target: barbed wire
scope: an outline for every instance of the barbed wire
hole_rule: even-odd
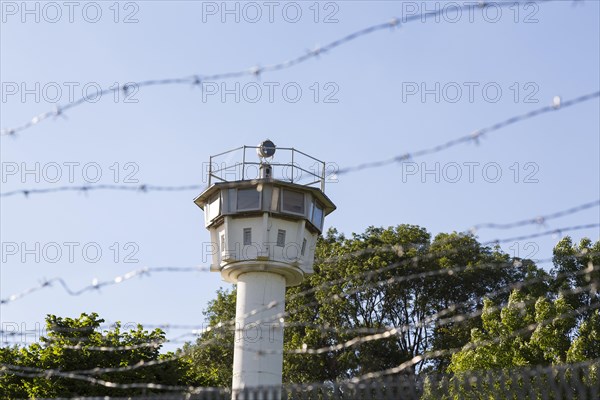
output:
[[[0,374],[10,374],[31,377],[37,376],[42,377],[48,377],[55,376],[86,381],[97,385],[125,389],[139,388],[178,391],[184,390],[195,392],[210,388],[198,388],[182,386],[174,386],[149,383],[141,383],[121,384],[78,374],[87,372],[83,371],[71,372],[56,370],[48,374],[48,370],[34,369],[15,371],[3,365],[0,368]],[[85,187],[69,187],[45,189],[35,189],[31,191],[15,191],[0,194],[3,197],[21,193],[26,196],[31,193],[44,193],[69,190],[127,190],[144,192],[149,191],[173,191],[196,190],[204,187],[199,185],[179,186],[162,186],[141,185],[137,187],[127,187],[116,185],[97,185]],[[475,225],[474,230],[486,228],[499,229],[508,229],[528,225],[542,225],[547,220],[575,213],[599,205],[599,200],[546,216],[505,224],[497,224],[491,223]],[[388,338],[406,328],[400,327],[392,327],[390,329],[372,336],[353,338],[344,343],[341,348],[330,348],[311,349],[307,348],[297,349],[292,349],[286,352],[305,354],[321,354],[328,351],[336,351],[352,347],[366,342]],[[12,301],[46,287],[56,282],[60,283],[69,295],[78,295],[87,291],[99,289],[99,286],[107,286],[117,284],[137,276],[144,276],[144,272],[130,276],[123,275],[123,281],[117,282],[112,280],[90,285],[76,291],[71,290],[61,278],[57,278],[42,282],[38,289],[26,291],[18,295],[9,296],[8,300]],[[368,379],[372,379],[382,376],[400,372],[428,358],[451,354],[458,349],[447,349],[433,352],[429,352],[419,355],[395,368],[365,375],[348,381],[355,383]],[[590,224],[558,229],[550,231],[512,238],[500,239],[484,243],[482,244],[490,244],[507,242],[515,240],[521,240],[573,230],[587,229],[599,227],[600,224]],[[109,351],[120,351],[143,347],[150,347],[157,346],[153,343],[144,343],[139,345],[111,347],[107,346],[91,346],[85,347],[86,350]],[[462,318],[476,317],[481,311],[452,317],[451,322],[458,322]],[[380,165],[373,165],[362,164],[360,169],[376,167]],[[81,349],[81,346],[63,346],[75,350]],[[429,323],[435,319],[428,317],[422,324]],[[533,324],[523,329],[524,331],[535,330],[530,328]],[[444,150],[455,145],[453,144],[440,150]],[[322,327],[323,330],[336,328]],[[329,385],[320,381],[319,385]],[[341,170],[341,174],[349,172]],[[345,334],[351,330],[344,330]],[[0,304],[5,304],[3,299]],[[594,97],[598,97],[599,91]],[[409,155],[410,159],[415,155]],[[596,267],[591,271],[597,271]],[[165,272],[176,272],[173,270]],[[447,142],[444,146],[452,142]],[[156,270],[168,268],[164,267]],[[561,317],[568,313],[558,316]]]
[[[209,74],[196,74],[184,77],[148,80],[128,83],[111,89],[104,89],[96,92],[94,96],[84,96],[77,100],[63,105],[57,105],[54,109],[38,114],[22,125],[11,128],[0,129],[0,136],[14,136],[18,133],[31,128],[43,121],[53,117],[63,116],[67,111],[87,103],[89,99],[108,94],[121,91],[127,94],[131,89],[149,86],[176,85],[185,84],[183,85],[201,86],[202,82],[226,80],[234,78],[251,77],[257,78],[265,74],[291,68],[312,59],[316,59],[336,48],[360,38],[384,30],[393,30],[397,27],[414,21],[418,21],[428,17],[434,17],[446,13],[445,7],[440,9],[413,15],[403,16],[402,21],[396,16],[385,22],[372,25],[353,32],[322,46],[315,48],[286,61],[264,66],[257,65],[238,71]],[[476,4],[457,4],[452,8],[453,12],[473,9],[477,7],[484,9],[492,5],[497,8],[514,6],[516,2],[508,2],[480,1]],[[546,3],[554,0],[538,0],[535,2]]]
[[[91,383],[104,386],[124,389],[143,388],[163,390],[192,391],[197,388],[186,386],[177,386],[148,383],[139,383],[121,384],[91,377],[97,375],[129,371],[170,362],[183,357],[181,354],[168,359],[141,361],[132,365],[121,367],[97,368],[83,370],[63,371],[59,369],[45,369],[7,364],[0,364],[0,374],[11,374],[18,375],[23,373],[29,375],[25,377],[43,377],[48,378],[55,376],[78,380],[85,380]],[[367,379],[372,379],[401,372],[407,368],[411,367],[424,360],[453,354],[458,351],[463,351],[489,345],[534,331],[538,327],[551,323],[558,319],[578,315],[586,311],[600,308],[600,304],[585,305],[573,310],[550,317],[538,322],[532,323],[505,336],[500,336],[495,338],[473,342],[459,348],[446,349],[426,352],[416,356],[396,367],[372,373],[349,379],[350,382],[357,383]],[[596,285],[589,285],[588,287],[572,289],[574,293],[586,290],[596,290]],[[525,308],[525,302],[519,302],[512,307]],[[389,338],[392,334],[378,336],[377,340]]]
[[[62,279],[58,278],[49,281],[45,280],[40,284],[18,294],[10,296],[0,302],[1,305],[18,299],[42,289],[50,287],[53,282],[58,282],[68,294],[76,296],[88,291],[95,290],[105,286],[118,284],[137,276],[141,277],[153,272],[188,272],[209,271],[208,267],[157,267],[137,269],[99,283],[95,278],[91,284],[78,290],[71,289]],[[370,279],[376,275],[397,267],[411,264],[416,265],[420,261],[440,256],[442,252],[446,255],[460,251],[459,247],[441,252],[429,253],[422,257],[416,256],[398,263],[391,264],[377,270],[366,271],[361,274],[357,274],[357,277],[363,277]],[[558,233],[566,231],[595,227],[599,224],[591,224],[572,227],[567,227],[556,230],[487,242],[481,245],[494,244],[516,240],[523,240],[529,238]],[[468,267],[459,267],[444,270],[413,274],[408,276],[394,277],[388,283],[412,280],[431,276],[458,273]],[[291,296],[290,300],[312,293],[322,288],[344,282],[345,278],[338,280],[330,281]],[[242,319],[270,309],[277,306],[278,302],[273,302],[260,309],[253,310],[242,317]],[[331,263],[341,259],[347,259],[350,254],[345,254],[335,257],[326,257],[316,260],[325,263]],[[403,251],[401,246],[384,245],[379,250],[390,251],[402,255]],[[195,330],[182,336],[198,336],[216,327],[209,327],[202,330]],[[377,251],[376,249],[369,248],[354,252],[349,256],[354,256]],[[363,285],[355,289],[352,293],[356,293],[361,290],[370,287]],[[228,323],[219,323],[216,328],[224,327]],[[282,318],[289,315],[289,311],[277,317]],[[547,262],[553,260],[550,258],[545,260],[539,260],[539,262]],[[228,324],[235,324],[235,320],[231,320]],[[580,208],[580,206],[569,209],[570,210]],[[499,264],[492,264],[497,268]],[[378,282],[375,286],[382,283]]]
[[[365,284],[355,287],[352,291],[347,291],[336,297],[329,299],[325,299],[325,302],[337,300],[359,292],[364,289],[395,283],[404,282],[439,275],[451,275],[469,268],[469,266],[463,266],[461,267],[449,268],[442,270],[430,271],[394,277],[381,281],[373,283]],[[238,318],[247,318],[262,312],[270,310],[281,303],[274,301],[263,307],[252,310],[238,317],[227,321],[223,321],[211,326],[199,325],[184,326],[192,331],[179,337],[192,336],[199,336],[205,333],[223,328],[227,328],[235,325]],[[300,308],[293,309],[273,316],[266,320],[258,321],[261,322],[272,322],[309,307],[323,303],[323,301],[316,301],[311,303],[305,304]],[[305,291],[292,295],[291,299],[297,298],[308,293],[312,293],[319,289],[323,289],[332,285],[331,280]],[[397,267],[393,264],[380,269],[363,275],[372,276],[385,270],[389,270],[391,266]],[[20,332],[0,330],[0,334],[8,336],[16,336],[21,334]],[[88,327],[61,329],[61,331],[89,331]],[[499,267],[497,262],[492,264],[478,266],[481,268]],[[147,328],[156,327],[160,328],[165,325],[141,324]],[[61,338],[61,340],[71,340],[75,342],[80,342],[83,338]],[[416,262],[412,258],[411,263]],[[447,250],[442,253],[449,253]],[[513,263],[506,263],[507,266]],[[113,327],[110,324],[108,328]]]
[[[333,174],[341,175],[366,169],[375,168],[406,161],[423,156],[441,152],[463,143],[474,142],[478,143],[483,135],[551,111],[572,106],[600,97],[600,91],[568,100],[556,105],[542,107],[524,114],[516,115],[505,120],[481,129],[473,133],[430,148],[396,156],[391,159],[369,162],[350,167],[342,168]],[[163,191],[173,192],[195,190],[204,190],[207,185],[199,185],[163,186],[146,184],[133,186],[125,185],[99,184],[101,185],[63,186],[53,188],[31,189],[21,189],[0,193],[0,197],[7,197],[21,194],[27,197],[32,194],[42,194],[69,191],[79,191],[87,193],[92,190],[112,190],[131,191],[145,193]],[[494,224],[484,224],[487,228]]]
[[[125,384],[108,381],[92,377],[54,369],[45,369],[30,367],[24,367],[12,365],[0,364],[0,374],[10,374],[23,377],[42,377],[47,379],[55,376],[58,377],[86,381],[93,384],[118,389],[150,389],[176,391],[188,391],[196,389],[191,386],[177,386],[152,383],[129,383]]]
[[[486,346],[498,343],[509,338],[514,338],[533,331],[539,326],[551,323],[558,319],[580,315],[581,313],[594,310],[600,308],[600,303],[585,305],[573,310],[530,324],[521,329],[512,332],[506,336],[500,336],[486,340],[479,340],[475,342],[471,342],[462,347],[426,352],[416,356],[396,367],[372,373],[366,374],[362,376],[350,379],[352,382],[357,383],[364,380],[376,378],[392,374],[396,374],[427,359],[451,355],[459,351],[469,350],[474,349],[480,346]],[[521,303],[512,306],[520,307]]]
[[[345,291],[340,295],[335,296],[305,304],[301,307],[281,313],[263,320],[254,321],[254,323],[269,323],[288,316],[293,313],[297,313],[307,308],[316,306],[324,302],[332,302],[344,297],[357,293],[365,289],[374,288],[386,285],[441,275],[442,277],[446,275],[450,276],[475,267],[473,265],[469,265],[446,268],[398,276],[394,276],[384,280],[376,282],[369,282],[373,277],[383,273],[403,266],[407,266],[411,265],[416,266],[420,261],[432,259],[444,255],[449,255],[458,253],[463,246],[457,246],[457,248],[438,252],[429,253],[422,257],[417,256],[398,262],[389,264],[376,270],[369,270],[358,274],[354,274],[353,278],[359,280],[361,279],[368,283],[356,286],[353,290]],[[344,277],[343,278],[327,281],[291,296],[286,300],[288,301],[317,292],[319,290],[329,287],[348,282],[348,278]],[[503,262],[486,263],[475,266],[478,268],[499,268],[509,266],[521,266],[522,263],[519,258],[509,262]],[[244,319],[261,312],[267,311],[279,305],[279,302],[274,301],[264,307],[256,309],[238,318],[239,319]],[[573,255],[576,257],[590,257],[598,254],[594,252],[590,252]],[[238,319],[233,319],[227,322],[230,325],[234,324]],[[552,258],[540,260],[540,262],[545,262],[552,261]],[[399,248],[392,248],[389,250],[397,252]],[[226,323],[219,323],[219,327],[224,326]]]
[[[460,267],[448,268],[393,277],[375,282],[370,282],[354,287],[351,291],[346,291],[339,295],[302,305],[302,307],[290,310],[271,316],[267,319],[257,321],[257,323],[267,323],[281,320],[281,319],[310,307],[320,305],[339,300],[367,289],[385,286],[395,283],[408,282],[413,280],[442,275],[452,275],[463,271],[473,266],[458,266]],[[199,337],[203,334],[212,331],[218,330],[222,328],[227,329],[235,325],[238,319],[244,319],[252,316],[264,311],[267,311],[279,305],[279,302],[271,302],[267,306],[255,309],[241,316],[227,321],[223,321],[211,326],[199,325],[184,326],[192,331],[179,336],[178,338],[193,336]],[[47,338],[46,342],[51,343],[55,341],[59,341],[70,340],[79,344],[65,347],[74,349],[81,346],[81,342],[86,342],[85,338],[77,337],[75,338],[62,338],[55,340],[51,338]],[[90,331],[90,327],[68,328],[64,328],[60,327],[60,332],[79,332]],[[514,262],[500,264],[496,263],[481,265],[477,268],[497,268],[503,265],[514,265]],[[512,285],[507,287],[520,287],[520,285],[529,284],[544,280],[544,278],[538,278],[534,281],[529,280]],[[0,334],[7,336],[18,336],[23,334],[21,332],[0,330]],[[328,281],[323,284],[309,289],[310,292],[330,286],[332,282]],[[147,329],[154,327],[162,328],[162,325],[141,324]],[[134,349],[145,346],[134,345],[129,349]],[[294,298],[298,297],[308,291],[293,295]],[[127,347],[118,346],[118,350],[123,350],[128,349]],[[163,343],[162,339],[151,343],[159,344]],[[105,345],[100,351],[109,351]],[[286,326],[291,326],[291,323],[285,323]],[[385,266],[384,269],[388,270],[389,266]],[[115,325],[110,325],[106,328],[110,328]],[[167,342],[173,343],[172,339]],[[90,347],[85,347],[86,351]]]
[[[574,214],[591,208],[598,207],[600,204],[600,199],[586,203],[563,210],[548,214],[509,223],[483,223],[477,224],[468,230],[469,233],[474,234],[482,229],[509,229],[531,225],[545,226],[548,220],[554,219]]]
[[[389,159],[370,162],[339,169],[333,175],[341,175],[366,169],[375,168],[408,161],[412,159],[441,152],[463,143],[472,142],[478,143],[483,135],[548,112],[572,106],[600,97],[600,91],[592,93],[549,106],[542,107],[524,114],[519,114],[492,125],[478,130],[474,133],[425,149],[410,153],[401,154]],[[145,184],[139,185],[128,185],[100,184],[98,185],[64,186],[53,188],[31,189],[21,189],[0,193],[0,197],[7,197],[21,194],[27,197],[32,194],[43,194],[67,191],[75,191],[88,192],[94,190],[133,191],[144,193],[162,191],[174,192],[179,191],[202,190],[207,186],[195,184],[176,186],[165,186]]]
[[[460,273],[471,266],[458,266],[458,267],[415,273],[408,275],[397,276],[377,282],[370,282],[354,287],[352,291],[346,291],[340,296],[328,299],[324,299],[325,302],[337,300],[350,295],[360,292],[361,290],[386,285],[441,275],[451,275],[455,273]],[[237,317],[227,321],[222,321],[214,325],[206,327],[205,325],[197,326],[184,326],[184,329],[191,329],[191,332],[183,335],[192,335],[199,336],[212,330],[223,328],[236,325]],[[357,274],[359,278],[364,276],[366,279],[370,279],[374,276],[397,267],[416,263],[421,259],[426,259],[430,258],[429,254],[425,257],[414,257],[409,260],[402,262],[390,264],[377,270],[371,271],[367,271],[361,274]],[[347,280],[343,278],[338,280],[328,281],[304,291],[292,295],[288,300],[292,300]],[[264,322],[271,322],[316,305],[323,303],[323,301],[316,301],[311,303],[305,304],[301,307],[277,314]],[[265,306],[249,311],[238,318],[247,318],[262,312],[270,310],[281,303],[274,301]],[[503,265],[509,266],[515,264],[512,262],[502,264],[493,263],[477,266],[480,268],[497,268]],[[79,328],[61,328],[61,331],[89,331],[88,327],[81,327]],[[436,253],[436,256],[447,255],[458,252],[457,248]],[[0,332],[8,336],[17,336],[21,332],[8,331],[0,330]],[[156,327],[161,328],[165,325],[141,324],[147,328]],[[72,338],[72,340],[77,342],[83,340],[80,338]],[[105,328],[111,328],[115,324],[110,324]],[[115,280],[110,280],[107,282],[112,282]],[[68,338],[62,338],[68,340]]]
[[[309,354],[316,355],[348,349],[368,342],[390,338],[411,328],[425,327],[435,321],[441,326],[451,323],[463,322],[480,316],[485,311],[482,309],[468,313],[460,314],[444,320],[439,320],[439,318],[452,313],[464,306],[473,303],[470,301],[465,301],[460,303],[454,304],[447,308],[428,316],[422,320],[418,320],[414,323],[409,323],[402,325],[389,327],[383,332],[365,336],[358,336],[350,339],[342,343],[318,348],[312,348],[304,347],[296,349],[272,350],[260,350],[256,352],[267,354],[280,353],[303,354]],[[542,279],[537,278],[530,281],[532,282],[514,284],[488,294],[492,296],[504,293],[543,281]],[[595,292],[598,290],[598,283],[594,283],[586,286],[563,291],[563,295],[578,294],[590,291]],[[575,276],[592,273],[600,270],[600,267],[591,265],[591,267],[576,274],[565,274],[562,276]],[[518,305],[523,308],[536,302],[538,298],[533,298]],[[501,311],[506,305],[496,305],[487,309],[493,311]],[[344,328],[338,331],[345,334]],[[243,348],[241,345],[237,348]]]
[[[85,193],[97,190],[124,191],[131,191],[143,193],[154,192],[173,192],[197,190],[203,190],[207,187],[204,185],[183,185],[177,186],[141,184],[143,185],[128,185],[106,184],[97,184],[97,185],[63,186],[53,188],[27,189],[16,190],[5,192],[0,194],[0,197],[7,197],[21,194],[27,197],[33,194],[42,194],[69,191],[83,192]]]
[[[504,243],[531,239],[543,236],[554,235],[562,236],[562,232],[566,232],[598,228],[600,227],[600,223],[595,223],[593,224],[586,224],[553,229],[553,230],[529,234],[507,238],[491,240],[486,242],[483,242],[482,245],[488,245]]]
[[[72,295],[79,295],[88,291],[99,289],[100,287],[118,284],[122,283],[127,280],[137,276],[143,276],[150,272],[147,268],[136,269],[128,272],[124,275],[120,274],[113,278],[99,283],[95,277],[92,281],[92,284],[85,286],[81,289],[75,291],[69,288],[65,281],[60,278],[54,278],[49,280],[43,279],[40,283],[21,292],[0,300],[0,305],[9,303],[44,289],[52,287],[52,283],[57,282],[64,288],[67,294]],[[361,255],[367,254],[378,250],[371,248],[357,251],[350,254],[345,254],[333,257],[328,257],[323,260],[324,263],[332,263],[338,260],[352,258]],[[164,268],[173,269],[177,269],[185,271],[210,271],[210,267],[153,267],[153,270],[158,268],[162,273]],[[377,249],[389,250],[397,253],[403,249],[395,246],[384,245]],[[457,251],[461,248],[460,246],[450,251]],[[410,262],[417,262],[419,259],[415,259]],[[321,262],[318,258],[314,261]],[[123,279],[123,276],[127,276],[127,279]]]
[[[369,162],[350,167],[344,168],[337,171],[336,175],[342,175],[347,173],[361,171],[367,169],[376,168],[398,163],[406,162],[416,158],[441,152],[464,143],[473,143],[478,144],[484,135],[494,132],[511,125],[551,112],[574,106],[593,99],[600,97],[600,91],[596,91],[567,101],[562,101],[557,95],[554,99],[554,104],[542,107],[523,114],[516,115],[504,120],[478,130],[470,134],[456,138],[444,143],[413,152],[400,154],[391,158],[377,161]]]
[[[379,273],[411,263],[417,263],[422,258],[429,258],[444,254],[446,255],[457,252],[464,246],[457,246],[457,247],[437,253],[432,253],[428,254],[424,257],[414,257],[406,261],[392,264],[378,270],[372,271],[367,271],[357,276],[372,276]],[[5,304],[16,300],[43,289],[51,287],[51,283],[55,281],[60,282],[61,278],[55,278],[49,281],[44,280],[39,284],[27,289],[20,293],[12,295],[0,301],[0,304]],[[145,275],[148,268],[143,268],[130,271],[125,274],[128,278],[123,280],[123,275],[118,275],[114,278],[102,282],[103,286],[115,285],[137,276],[141,276]],[[346,259],[370,253],[378,250],[371,248],[333,257],[326,257],[322,261],[317,258],[315,262],[329,263],[333,263],[341,259]],[[71,289],[62,282],[65,289],[68,294],[74,294],[78,295],[88,291],[95,290],[101,283],[96,281],[94,277],[91,285],[88,285],[76,291]],[[165,269],[183,271],[209,271],[211,267],[154,267],[152,270],[158,269],[161,273]],[[265,311],[278,305],[276,301],[264,308],[253,310],[245,316],[251,316],[258,312]],[[399,246],[393,246],[385,245],[379,247],[379,250],[388,250],[397,253],[402,250]],[[290,298],[294,299],[303,295],[312,293],[320,288],[315,287],[294,295]],[[327,286],[336,284],[344,280],[336,281],[329,281],[322,284]],[[157,325],[158,328],[164,325]]]
[[[71,289],[63,278],[58,277],[47,280],[45,279],[39,284],[23,291],[0,300],[0,305],[4,305],[22,298],[41,290],[52,287],[53,283],[58,283],[69,296],[78,296],[86,292],[99,290],[104,287],[120,284],[133,278],[148,276],[152,273],[169,272],[204,272],[209,271],[209,267],[198,267],[146,267],[130,271],[124,274],[120,274],[109,280],[100,281],[96,278],[93,279],[91,284],[76,290]]]
[[[124,274],[118,275],[110,280],[106,280],[101,282],[94,278],[91,284],[77,290],[72,290],[63,279],[58,277],[48,280],[44,279],[42,282],[23,291],[0,300],[0,305],[4,305],[22,298],[44,289],[52,287],[52,283],[59,283],[68,295],[74,296],[78,296],[86,292],[101,289],[102,287],[116,285],[135,277],[147,276],[153,272],[209,272],[211,267],[199,267],[146,267],[130,271]],[[600,224],[587,224],[581,225],[558,228],[550,231],[535,233],[502,239],[497,239],[482,243],[483,246],[530,239],[544,236],[562,234],[562,232],[569,232],[600,227]],[[392,247],[391,250],[398,251],[402,249]],[[411,262],[418,262],[418,260],[411,260]],[[275,302],[272,307],[278,306]],[[456,248],[452,251],[457,251],[460,249]],[[369,276],[373,271],[368,272]]]

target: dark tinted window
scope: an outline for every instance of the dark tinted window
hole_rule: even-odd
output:
[[[311,220],[314,225],[320,229],[322,229],[323,215],[323,209],[321,205],[315,201],[313,209],[313,214]]]
[[[296,191],[288,190],[284,189],[282,199],[282,211],[290,212],[300,214],[304,214],[305,210],[304,197],[304,193]]]
[[[237,211],[250,210],[254,210],[259,209],[260,205],[260,192],[253,188],[249,189],[237,189]]]

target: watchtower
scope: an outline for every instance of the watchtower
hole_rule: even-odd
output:
[[[210,252],[212,257],[211,271],[219,272],[225,281],[237,284],[236,321],[233,373],[233,391],[249,387],[281,385],[282,380],[283,338],[283,317],[286,287],[300,284],[306,275],[313,272],[314,253],[317,237],[321,234],[325,216],[335,210],[335,204],[324,194],[327,164],[293,148],[277,148],[273,142],[267,140],[256,146],[243,146],[211,157],[208,170],[209,187],[194,200],[205,213],[205,225],[211,236]],[[254,151],[258,154],[258,160],[249,162],[247,153]]]

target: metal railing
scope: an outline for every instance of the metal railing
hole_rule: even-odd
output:
[[[211,156],[209,160],[208,173],[208,186],[212,185],[213,181],[224,182],[258,179],[260,165],[267,164],[273,167],[273,179],[310,186],[317,185],[323,191],[325,190],[326,172],[326,163],[295,148],[277,147],[275,156],[269,161],[260,158],[255,154],[259,161],[249,161],[248,149],[256,152],[259,146],[243,146]],[[234,156],[234,161],[224,161],[225,156]],[[273,162],[275,158],[284,160],[283,161]]]

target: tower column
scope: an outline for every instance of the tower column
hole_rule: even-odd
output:
[[[256,272],[246,272],[238,276],[237,287],[236,312],[236,329],[235,336],[232,387],[234,391],[252,387],[281,385],[282,381],[283,343],[283,325],[280,321],[280,316],[284,311],[286,279],[281,275],[263,270]],[[278,302],[275,306],[266,309],[272,302]]]

